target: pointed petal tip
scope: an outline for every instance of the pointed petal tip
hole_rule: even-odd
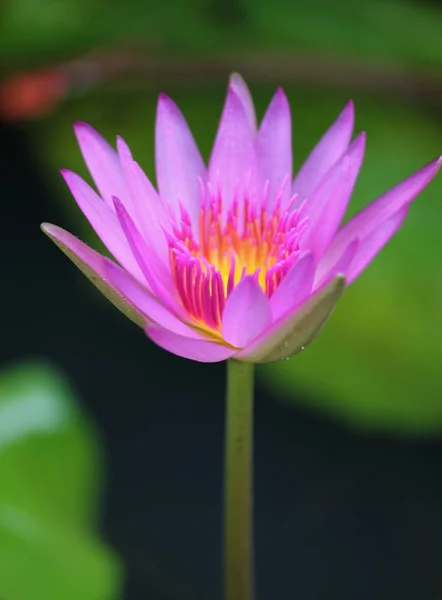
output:
[[[337,290],[340,289],[344,289],[346,285],[346,277],[344,273],[337,273],[334,278],[333,281],[334,283],[333,288]]]
[[[61,170],[60,168],[60,173],[67,185],[70,187],[71,182],[72,182],[76,179],[80,179],[80,177],[74,172],[67,168],[62,168]]]
[[[442,156],[440,156],[430,162],[419,170],[413,175],[410,177],[418,176],[423,177],[426,182],[424,185],[425,186],[435,177],[442,166]]]
[[[71,233],[61,227],[51,223],[43,222],[40,226],[41,231],[66,253],[66,248],[80,257],[82,247],[86,249],[87,252],[93,253],[95,252]],[[68,255],[72,261],[72,257]]]
[[[287,97],[285,92],[283,88],[280,86],[278,86],[275,93],[275,96],[284,100],[287,101]]]
[[[128,159],[133,160],[131,151],[128,145],[124,139],[121,135],[117,135],[116,139],[116,143],[117,151],[120,157],[123,155]]]
[[[347,276],[343,273],[337,273],[330,281],[324,284],[323,289],[327,295],[333,296],[335,299],[334,305],[335,305],[348,285]],[[321,290],[320,286],[318,289]]]
[[[249,110],[254,113],[252,99],[248,87],[244,80],[240,77],[235,79],[230,78],[227,90],[226,100],[224,106],[224,111],[227,106],[239,108],[247,113]]]
[[[442,167],[442,155],[438,157],[429,165],[434,165],[435,169],[438,170]]]
[[[290,112],[290,105],[287,97],[282,87],[278,87],[275,92],[270,103],[276,105],[281,109],[288,109]]]
[[[51,224],[51,223],[44,222],[40,224],[40,227],[41,231],[50,237],[54,235],[55,231],[58,229],[56,225]]]
[[[76,188],[81,185],[88,186],[84,180],[78,174],[71,170],[66,168],[60,169],[60,173],[64,180],[67,185],[73,194],[73,188]]]
[[[328,281],[320,288],[316,292],[315,290],[315,294],[325,292],[327,296],[331,296],[340,295],[346,287],[347,283],[347,279],[345,273],[336,273],[333,278]]]
[[[83,134],[85,134],[96,135],[101,137],[97,130],[94,127],[88,123],[83,121],[75,121],[73,124],[73,129],[75,134],[78,140]]]
[[[350,98],[345,105],[343,110],[341,114],[341,117],[347,117],[352,119],[353,121],[354,117],[355,110],[354,101]]]
[[[352,99],[348,100],[339,116],[338,115],[337,123],[347,123],[348,129],[353,130],[355,118],[355,110],[354,103]]]
[[[356,137],[349,146],[346,154],[349,156],[353,156],[355,154],[365,150],[366,140],[367,136],[365,131],[361,131]]]
[[[114,196],[112,196],[112,200],[116,211],[120,213],[122,211],[127,212],[124,205],[118,197]]]
[[[349,100],[338,116],[313,149],[296,176],[293,183],[292,192],[298,192],[300,198],[304,199],[309,197],[319,185],[326,174],[339,160],[343,154],[347,152],[352,136],[354,125],[354,108],[353,101]]]
[[[74,131],[81,130],[81,129],[90,127],[89,124],[83,121],[75,121],[72,126],[73,126]]]
[[[179,110],[176,104],[169,95],[164,92],[160,92],[158,98],[157,108],[157,112],[159,113],[164,111],[170,113]]]
[[[160,121],[163,125],[170,122],[170,119],[177,116],[181,116],[181,113],[178,107],[171,97],[164,92],[160,92],[158,96],[157,107],[156,119],[157,123],[157,128]]]
[[[242,75],[237,72],[232,72],[229,78],[229,84],[234,85],[246,85],[245,79],[242,76]]]

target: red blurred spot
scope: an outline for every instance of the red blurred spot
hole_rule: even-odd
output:
[[[12,121],[34,119],[50,112],[66,94],[70,87],[67,74],[58,70],[43,70],[35,72],[24,73],[10,77],[0,85],[0,118]]]

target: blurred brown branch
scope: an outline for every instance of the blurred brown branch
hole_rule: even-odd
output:
[[[392,64],[347,59],[343,57],[310,56],[279,53],[254,53],[223,57],[195,58],[166,57],[159,48],[133,48],[105,49],[98,49],[83,57],[39,71],[15,75],[4,81],[0,86],[0,116],[8,120],[18,120],[37,117],[49,111],[70,92],[99,84],[104,80],[146,81],[153,82],[158,85],[178,84],[182,87],[209,85],[224,80],[233,71],[238,71],[253,83],[297,83],[353,91],[361,91],[404,98],[435,108],[442,107],[442,73],[438,70],[421,71],[415,68],[405,68]]]
[[[312,56],[262,53],[256,53],[234,57],[211,59],[170,59],[146,57],[137,64],[135,62],[127,72],[155,79],[163,82],[179,80],[180,85],[193,85],[197,83],[224,80],[227,75],[234,71],[238,71],[251,81],[258,83],[270,82],[275,83],[287,82],[318,85],[333,88],[348,88],[372,92],[391,94],[416,99],[438,105],[442,105],[442,74],[440,70],[422,72],[416,69],[407,69],[392,65],[351,60],[339,57]]]

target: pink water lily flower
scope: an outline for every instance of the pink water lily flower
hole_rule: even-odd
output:
[[[259,363],[290,357],[310,342],[326,321],[346,285],[352,282],[398,229],[406,217],[410,203],[433,178],[441,164],[440,157],[377,199],[344,225],[340,226],[363,160],[365,141],[363,132],[351,141],[354,117],[351,101],[319,142],[293,180],[290,106],[282,89],[277,90],[258,129],[249,89],[238,75],[231,76],[227,96],[208,166],[204,164],[184,117],[171,99],[161,93],[158,104],[155,141],[158,191],[153,186],[122,139],[118,137],[116,152],[91,126],[77,122],[74,131],[99,195],[75,173],[65,170],[61,172],[81,210],[117,262],[107,259],[59,227],[46,223],[42,227],[49,236],[117,307],[143,328],[152,341],[176,355],[203,362],[214,362],[232,358]]]

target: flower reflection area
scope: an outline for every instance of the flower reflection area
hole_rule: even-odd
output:
[[[163,94],[159,97],[156,126],[156,169],[158,191],[154,188],[120,137],[115,151],[91,126],[77,122],[75,130],[83,156],[100,195],[75,174],[65,169],[62,173],[78,205],[117,262],[105,258],[56,225],[44,224],[43,229],[53,240],[116,306],[144,329],[151,340],[172,353],[201,362],[215,362],[230,358],[259,363],[290,357],[310,342],[326,321],[346,285],[352,282],[398,229],[407,215],[410,203],[431,180],[440,167],[441,158],[434,161],[386,193],[340,228],[363,159],[365,146],[364,132],[351,141],[354,120],[353,105],[350,101],[314,149],[292,182],[291,114],[284,91],[277,90],[258,129],[250,93],[242,78],[233,74],[207,169],[182,114],[172,100]]]

